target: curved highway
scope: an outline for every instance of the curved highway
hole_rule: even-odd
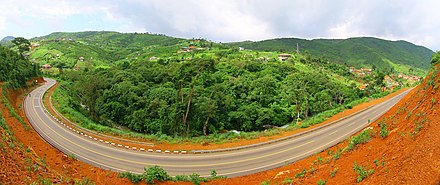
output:
[[[156,165],[160,166],[167,171],[170,175],[174,175],[198,173],[203,176],[209,176],[212,170],[216,170],[219,175],[224,175],[229,177],[240,176],[270,169],[294,162],[324,150],[344,140],[364,128],[368,125],[368,120],[374,121],[387,111],[396,103],[407,94],[409,90],[387,101],[377,105],[356,115],[340,121],[328,126],[292,138],[269,144],[245,149],[215,153],[195,154],[169,154],[127,149],[96,141],[69,129],[59,123],[46,112],[45,112],[42,100],[44,93],[56,82],[51,79],[46,79],[46,84],[37,88],[26,97],[24,104],[25,111],[28,118],[34,128],[46,141],[66,154],[73,154],[80,160],[102,168],[114,171],[129,171],[137,173],[142,173],[145,167]]]

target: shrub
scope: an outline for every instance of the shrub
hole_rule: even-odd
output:
[[[368,176],[374,173],[374,170],[372,169],[369,170],[365,167],[357,165],[356,161],[355,163],[354,161],[354,165],[353,167],[354,171],[358,174],[358,176],[356,180],[358,182],[360,182]]]
[[[205,179],[201,178],[199,174],[194,173],[190,175],[189,178],[192,183],[196,185],[200,185],[200,181],[201,182],[207,181]]]
[[[145,180],[147,184],[151,184],[154,183],[155,180],[163,182],[164,181],[170,180],[171,178],[167,173],[165,170],[158,166],[154,166],[152,167],[143,169],[145,170],[144,174],[145,176]]]
[[[325,185],[327,181],[325,180],[319,179],[317,183],[319,185]]]
[[[380,128],[380,134],[382,138],[384,138],[388,136],[389,132],[387,129],[387,125],[384,121],[380,121],[378,124]]]
[[[123,172],[119,174],[119,177],[124,178],[126,178],[130,180],[131,182],[136,183],[141,182],[139,181],[143,180],[143,175],[136,174],[129,172]]]
[[[348,151],[353,149],[356,145],[360,144],[365,143],[371,140],[372,136],[373,133],[371,129],[367,129],[363,131],[358,135],[352,137],[348,145],[344,150],[348,150]]]
[[[334,177],[336,175],[338,168],[334,168],[330,173],[330,177]]]
[[[307,171],[308,170],[304,169],[302,171],[297,174],[295,174],[295,178],[299,178],[304,177]]]

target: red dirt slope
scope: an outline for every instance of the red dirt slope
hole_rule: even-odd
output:
[[[20,107],[23,99],[22,95],[29,90],[18,90],[7,92],[7,98],[11,103],[15,110],[26,122],[26,126],[22,125],[16,118],[12,116],[2,100],[0,100],[0,109],[3,117],[9,126],[9,129],[14,132],[13,136],[7,135],[6,130],[0,127],[0,133],[2,136],[0,143],[0,164],[2,165],[0,169],[0,184],[29,184],[33,183],[40,184],[54,183],[59,184],[75,184],[75,181],[80,182],[84,182],[90,180],[98,184],[132,184],[126,179],[119,178],[117,173],[104,170],[92,166],[67,156],[47,143],[33,130]],[[0,93],[3,92],[0,85]],[[14,140],[13,145],[9,144]],[[39,79],[40,83],[43,80]]]

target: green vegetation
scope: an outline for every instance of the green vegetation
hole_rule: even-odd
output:
[[[68,118],[86,128],[100,132],[109,132],[157,141],[168,141],[174,144],[183,141],[219,143],[239,138],[250,139],[278,134],[281,130],[277,128],[290,123],[289,129],[305,128],[321,122],[337,113],[373,98],[384,96],[389,92],[382,92],[384,76],[391,71],[378,69],[370,75],[359,77],[349,72],[349,67],[331,62],[324,57],[317,58],[307,54],[292,54],[289,60],[282,62],[278,59],[278,52],[241,50],[237,47],[214,43],[201,39],[188,40],[169,37],[163,35],[130,33],[124,34],[113,32],[81,32],[79,33],[54,33],[44,37],[33,39],[39,46],[32,50],[30,57],[40,64],[47,63],[60,69],[59,74],[55,72],[61,83],[52,98],[58,103],[57,109]],[[357,87],[366,82],[372,82],[363,92]],[[246,131],[239,134],[226,132],[231,130]]]
[[[283,180],[282,184],[286,184],[291,185],[289,184],[293,183],[293,179],[289,177],[287,177]]]
[[[327,58],[332,61],[336,61],[340,63],[347,63],[356,67],[362,67],[366,66],[375,67],[382,69],[388,68],[390,71],[394,66],[390,65],[386,60],[391,61],[397,65],[410,66],[415,69],[417,68],[426,71],[429,67],[429,62],[434,52],[424,47],[415,45],[404,41],[390,41],[374,38],[362,37],[360,38],[338,39],[318,39],[310,40],[291,38],[285,38],[268,40],[256,42],[252,42],[248,41],[244,42],[232,43],[229,45],[238,46],[254,50],[270,51],[295,52],[298,43],[300,53],[305,51],[315,56],[320,57]],[[410,71],[399,71],[407,73]]]
[[[436,52],[438,53],[434,54],[431,60],[431,64],[437,64],[440,60],[440,52]]]
[[[30,128],[20,115],[17,114],[15,110],[10,103],[6,97],[6,90],[3,90],[2,93],[2,101],[12,115],[15,118],[20,122],[25,129],[26,130],[30,130]],[[4,84],[4,89],[6,89],[5,86]]]
[[[334,177],[336,175],[338,168],[334,168],[330,173],[330,177]]]
[[[365,143],[371,140],[372,139],[373,131],[370,129],[365,129],[359,134],[355,136],[352,136],[348,145],[345,149],[344,147],[344,151],[349,151],[353,149],[359,144]]]
[[[0,46],[0,81],[6,82],[5,85],[7,87],[17,88],[26,86],[26,81],[33,77],[38,76],[38,70],[37,66],[17,53],[10,49]]]
[[[381,159],[376,158],[373,162],[376,166],[384,166],[385,164],[385,158],[383,155]]]
[[[368,176],[374,173],[374,170],[372,169],[369,170],[368,168],[363,166],[359,166],[355,161],[354,163],[353,169],[358,175],[358,176],[356,180],[358,182],[360,182]]]
[[[293,177],[297,178],[301,178],[304,177],[307,172],[307,169],[303,169],[302,171],[294,175],[296,176]]]
[[[327,182],[327,180],[319,179],[317,182],[318,185],[325,185]]]
[[[176,181],[174,182],[181,181],[192,182],[193,184],[198,185],[202,182],[209,182],[207,181],[223,178],[227,178],[223,176],[217,176],[217,172],[215,170],[211,171],[211,177],[202,177],[201,178],[199,174],[194,173],[190,175],[178,175],[174,177],[172,177],[164,170],[160,167],[158,166],[155,166],[147,168],[143,169],[145,170],[143,174],[135,174],[128,172],[123,172],[119,174],[119,177],[129,179],[132,183],[137,183],[143,180],[148,184],[153,184],[158,181],[162,182],[171,180],[172,181]]]
[[[378,126],[380,127],[380,134],[382,138],[384,138],[388,136],[389,132],[387,129],[387,125],[388,126],[385,121],[386,120],[382,120],[378,122]]]

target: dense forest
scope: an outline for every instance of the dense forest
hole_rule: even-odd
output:
[[[350,72],[350,65],[336,63],[326,57],[316,57],[306,52],[291,52],[288,59],[282,61],[279,57],[280,51],[271,51],[253,50],[229,44],[216,43],[202,38],[184,39],[170,37],[158,34],[142,33],[92,32],[81,32],[77,33],[54,33],[47,36],[31,39],[35,44],[29,56],[40,65],[51,64],[54,68],[42,70],[45,74],[57,77],[61,83],[60,90],[55,92],[56,97],[63,98],[63,105],[81,113],[97,123],[115,128],[125,127],[140,133],[155,134],[165,134],[171,136],[197,136],[223,132],[227,130],[256,131],[292,123],[298,124],[328,110],[340,110],[351,107],[352,103],[382,92],[385,86],[384,76],[410,72],[405,68],[385,68],[378,66],[369,74],[362,76]],[[365,67],[360,62],[357,66]]]
[[[38,66],[29,61],[24,54],[24,52],[29,50],[28,44],[26,44],[26,40],[22,38],[17,38],[12,41],[15,43],[15,47],[11,49],[0,45],[0,81],[6,82],[10,86],[14,88],[22,87],[26,86],[26,81],[33,77],[36,77],[39,73]]]
[[[100,123],[110,125],[116,124],[126,126],[137,132],[154,134],[159,133],[173,135],[194,136],[218,132],[225,129],[230,130],[234,129],[248,131],[261,130],[268,126],[281,126],[299,120],[304,119],[324,111],[346,105],[350,102],[380,91],[383,84],[383,74],[373,75],[379,80],[366,91],[360,91],[355,84],[349,85],[336,79],[329,75],[329,69],[348,75],[347,67],[327,62],[316,58],[306,57],[297,61],[291,60],[287,62],[273,61],[266,62],[215,57],[195,58],[190,61],[179,61],[162,63],[147,61],[141,62],[125,63],[109,69],[100,69],[89,71],[74,71],[64,72],[62,79],[66,82],[61,85],[70,92],[70,101],[71,106],[89,116],[94,120]]]

